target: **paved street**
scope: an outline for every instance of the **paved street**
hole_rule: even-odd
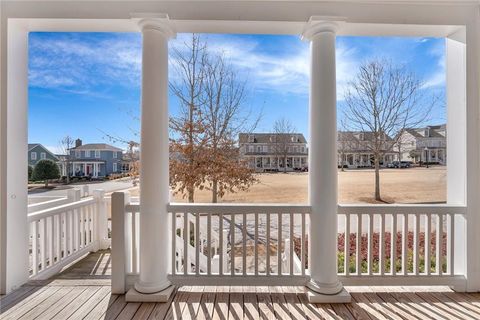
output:
[[[116,191],[127,189],[132,187],[132,181],[129,179],[123,179],[119,180],[115,180],[99,182],[85,183],[78,183],[67,185],[60,186],[55,189],[46,191],[37,191],[39,190],[29,191],[28,199],[29,204],[37,203],[60,198],[62,197],[66,197],[69,189],[76,188],[83,188],[83,186],[88,185],[90,192],[96,189],[102,189],[109,193]]]

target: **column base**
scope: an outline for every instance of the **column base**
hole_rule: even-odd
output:
[[[169,301],[170,297],[174,291],[175,287],[171,285],[163,290],[159,292],[151,293],[144,293],[138,292],[135,288],[131,288],[125,295],[125,302],[153,302],[164,303]]]
[[[342,283],[338,280],[334,283],[322,283],[318,282],[313,279],[309,279],[311,280],[306,284],[306,288],[307,287],[314,292],[325,295],[334,295],[342,291],[343,287]]]
[[[140,280],[138,280],[134,285],[134,287],[138,292],[146,294],[150,294],[160,292],[171,286],[171,282],[167,280],[159,282],[154,283],[148,282],[144,282]]]
[[[350,303],[351,301],[351,295],[343,288],[342,287],[341,291],[335,294],[324,294],[318,293],[314,291],[308,290],[307,293],[307,297],[309,302],[312,303]]]

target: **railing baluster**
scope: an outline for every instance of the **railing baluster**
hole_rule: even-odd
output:
[[[305,237],[306,231],[306,214],[303,212],[301,215],[301,264],[302,262],[301,271],[303,277],[305,275],[306,251],[306,244],[305,246],[306,241]]]
[[[132,212],[131,215],[131,251],[132,255],[131,259],[132,273],[135,274],[138,272],[137,267],[137,254],[136,239],[137,235],[136,212]]]
[[[171,254],[172,252],[171,261],[172,265],[171,266],[172,271],[172,275],[176,275],[177,271],[177,262],[176,241],[177,232],[176,221],[177,223],[176,218],[177,220],[176,214],[178,214],[174,211],[172,211],[171,214],[172,223],[171,244]]]
[[[290,249],[289,263],[288,261],[290,268],[290,275],[293,275],[294,273],[294,253],[295,255],[294,246],[294,213],[292,212],[290,212],[290,246],[289,251]]]
[[[226,250],[223,245],[224,240],[223,238],[223,234],[224,230],[223,225],[224,221],[223,220],[223,215],[221,212],[219,215],[219,254],[219,274],[222,275],[224,274],[224,250]]]
[[[212,232],[211,219],[211,215],[210,211],[207,215],[207,274],[210,275],[211,275],[211,255],[212,257],[211,250],[211,236]]]
[[[84,246],[85,248],[85,207],[82,207],[80,211],[80,241],[82,249]]]
[[[362,244],[362,214],[357,214],[357,223],[356,244],[356,272],[358,276],[362,275],[362,265],[361,267],[362,259],[362,252],[361,248]]]
[[[454,275],[454,239],[455,235],[454,234],[455,228],[454,223],[455,225],[455,220],[454,214],[448,214],[448,219],[447,248],[447,260],[448,258],[447,266],[448,274],[452,276]]]
[[[378,217],[380,217],[380,221],[379,240],[379,272],[381,276],[383,276],[385,272],[385,240],[386,242],[385,235],[385,214],[383,213]]]
[[[38,221],[33,221],[32,234],[32,270],[34,276],[38,273]]]
[[[431,224],[431,217],[428,213],[425,216],[425,226],[424,249],[424,257],[425,261],[424,266],[424,273],[428,275],[430,275],[430,269],[431,265],[430,256],[430,249],[431,251],[430,244]]]
[[[345,220],[344,241],[344,269],[345,275],[349,275],[350,255],[350,216],[347,212],[347,214],[345,214]]]
[[[369,219],[368,236],[368,274],[371,275],[373,274],[373,240],[374,228],[373,230],[374,224],[374,217],[373,213],[368,215]]]
[[[442,258],[443,252],[442,254],[443,240],[443,215],[439,214],[437,214],[436,229],[436,271],[438,275],[442,275],[443,271],[442,264]]]
[[[200,241],[201,243],[200,234],[200,212],[196,212],[195,215],[195,265],[195,272],[197,276],[200,274]]]
[[[242,232],[242,272],[244,276],[247,274],[247,266],[246,255],[247,257],[246,249],[247,225],[247,218],[246,213],[243,213]]]
[[[235,247],[235,215],[233,214],[231,214],[230,228],[231,238],[231,244],[230,257],[230,261],[231,267],[230,265],[231,270],[230,271],[232,276],[235,275],[235,255],[234,251]]]
[[[61,225],[61,214],[58,214],[54,216],[55,224],[55,230],[56,248],[55,246],[56,254],[56,262],[59,262],[61,258],[61,232],[62,234]]]
[[[393,276],[397,275],[396,274],[396,270],[397,250],[397,217],[396,213],[391,215],[392,219],[392,223],[391,228],[392,226],[391,233],[391,251],[390,256],[391,254],[390,271]]]
[[[54,218],[52,215],[50,218],[49,216],[46,220],[46,222],[48,218],[48,249],[49,255],[48,253],[49,266],[50,268],[53,264],[54,258]]]
[[[420,220],[420,216],[419,214],[415,214],[415,220],[414,239],[414,258],[413,262],[414,266],[414,274],[417,275],[419,274],[419,238]]]
[[[408,241],[409,235],[408,218],[408,214],[403,214],[403,224],[402,245],[402,271],[404,276],[408,275]]]
[[[79,227],[79,210],[75,210],[73,211],[73,215],[74,227],[73,225],[74,231],[74,235],[73,233],[74,239],[74,251],[78,251],[79,249]]]
[[[266,227],[266,250],[265,248],[266,256],[266,275],[270,275],[270,224],[271,222],[270,221],[271,217],[269,213],[267,213],[266,218],[267,218]]]
[[[41,270],[44,270],[46,267],[46,235],[47,231],[46,224],[46,220],[45,218],[40,220],[40,256]]]
[[[259,214],[257,211],[255,214],[254,220],[255,218],[254,229],[254,257],[255,271],[255,275],[257,276],[259,271],[258,268],[259,263],[258,262],[258,242],[259,244],[258,237],[258,232],[259,218]]]
[[[188,266],[189,263],[188,258],[188,247],[190,239],[189,228],[189,214],[188,212],[184,212],[183,216],[184,220],[183,237],[184,235],[183,241],[184,239],[184,245],[183,256],[184,254],[183,261],[183,267],[184,275],[187,275],[189,267]]]
[[[62,221],[63,239],[63,252],[62,259],[67,257],[68,253],[68,237],[67,233],[68,231],[67,224],[68,220],[67,222],[68,217],[67,212],[63,212],[65,213],[62,213]]]
[[[278,275],[281,275],[282,273],[282,262],[283,264],[281,251],[282,241],[282,213],[278,213],[277,215],[278,217],[277,221],[278,227],[277,225],[278,230],[277,249],[277,265]]]

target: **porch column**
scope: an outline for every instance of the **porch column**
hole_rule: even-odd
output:
[[[142,66],[141,127],[140,204],[140,272],[139,279],[135,284],[136,291],[130,290],[126,297],[128,301],[153,301],[166,302],[173,289],[167,277],[171,257],[169,228],[167,206],[169,201],[169,153],[168,130],[169,123],[168,104],[168,40],[175,35],[167,15],[161,15],[135,16],[141,29],[143,38]]]
[[[310,86],[309,123],[310,137],[309,168],[309,190],[308,196],[311,209],[309,231],[309,267],[311,279],[308,285],[310,302],[339,302],[350,301],[350,297],[338,279],[336,258],[337,252],[337,171],[336,84],[335,38],[340,23],[329,17],[311,17],[302,36],[311,41]]]

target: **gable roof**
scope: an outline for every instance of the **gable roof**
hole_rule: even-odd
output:
[[[302,133],[240,133],[239,136],[239,143],[252,143],[248,141],[248,136],[253,135],[255,140],[253,143],[273,143],[270,139],[271,136],[297,136],[298,140],[294,142],[299,143],[307,143],[306,139]]]
[[[443,125],[435,125],[418,128],[407,128],[404,130],[413,136],[413,137],[418,138],[445,138],[445,135],[440,134],[439,131],[445,131],[446,129],[446,124],[441,124]],[[427,129],[428,128],[430,129],[429,133],[431,134],[427,137],[419,133],[419,131],[423,131]]]
[[[48,153],[57,160],[59,160],[58,156],[53,153],[41,144],[39,143],[29,143],[28,146],[28,151],[32,150],[33,149],[38,146],[40,147]]]
[[[108,144],[102,143],[93,143],[89,144],[84,144],[80,146],[72,148],[70,149],[73,150],[99,150],[118,151],[116,152],[122,151],[122,149],[112,146]]]

